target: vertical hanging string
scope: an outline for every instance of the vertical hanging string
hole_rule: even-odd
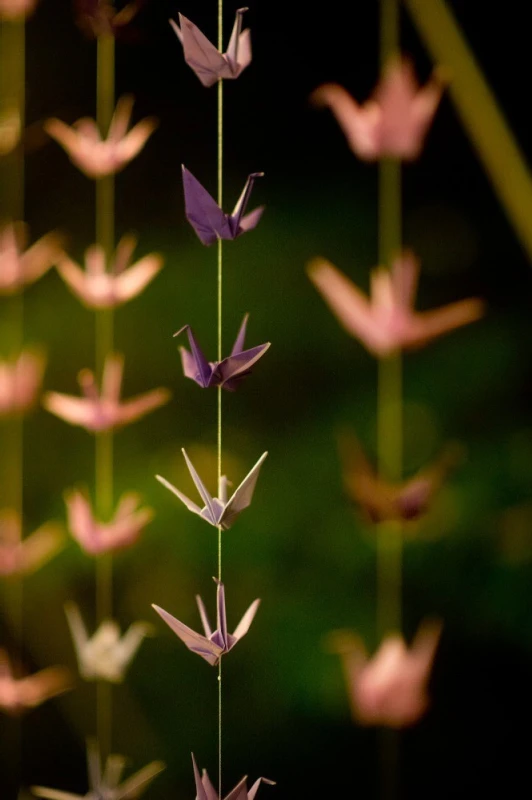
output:
[[[378,365],[377,419],[377,442],[379,474],[387,481],[396,482],[401,480],[403,455],[402,384],[402,354],[398,352],[387,357],[380,357]],[[377,537],[377,629],[380,637],[402,630],[402,527],[400,521],[388,521],[379,526]],[[390,268],[393,258],[400,254],[402,240],[401,163],[395,159],[382,159],[379,165],[378,247],[380,265]],[[399,796],[399,739],[396,731],[384,728],[380,735],[381,777],[381,798],[391,800]],[[380,33],[380,59],[382,72],[390,59],[399,56],[399,0],[381,0]]]
[[[97,39],[97,123],[103,137],[107,136],[114,108],[115,60],[115,43],[112,34],[102,34]],[[95,467],[95,492],[97,513],[101,518],[108,519],[112,513],[113,497],[113,431],[104,431],[96,434]],[[104,250],[106,266],[110,264],[114,248],[114,174],[96,180],[96,242]],[[98,681],[96,688],[96,725],[101,754],[104,759],[109,755],[111,748],[112,726],[111,685],[104,681]],[[112,555],[102,554],[96,558],[96,615],[98,624],[112,616]],[[96,311],[96,374],[101,382],[106,357],[113,351],[113,309]]]
[[[2,162],[0,206],[0,217],[5,221],[22,221],[24,217],[24,160],[23,137],[25,125],[25,19],[0,22],[0,117],[4,117],[8,127],[12,122],[19,137],[11,151],[1,156]],[[23,419],[21,415],[5,421],[1,431],[2,469],[0,473],[0,508],[4,505],[15,510],[23,527]],[[3,318],[0,331],[7,356],[18,357],[23,347],[24,319],[23,293],[21,288],[12,296],[3,301]],[[20,665],[23,641],[23,584],[21,575],[14,575],[8,582],[6,596],[6,611],[11,624],[14,648],[12,659],[16,670]],[[14,724],[6,762],[12,765],[13,784],[18,792],[22,769],[22,725],[20,717]]]
[[[219,78],[217,88],[217,98],[218,102],[217,117],[217,203],[223,209],[223,81]],[[217,361],[222,361],[222,320],[223,258],[222,239],[218,237],[217,246]],[[218,667],[218,792],[220,799],[222,795],[222,659],[220,659]],[[220,487],[222,471],[222,387],[217,387],[217,473],[218,487]],[[223,0],[218,0],[218,50],[223,53]],[[222,528],[218,525],[217,536],[218,581],[222,581]]]

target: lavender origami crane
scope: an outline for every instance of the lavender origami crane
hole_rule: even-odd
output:
[[[94,374],[90,369],[83,369],[77,377],[84,397],[77,397],[55,392],[48,392],[43,399],[43,405],[50,412],[71,424],[83,427],[90,432],[96,432],[108,430],[123,426],[133,422],[167,402],[170,396],[169,392],[163,388],[155,389],[127,401],[120,401],[120,394],[123,372],[123,357],[117,354],[111,354],[106,359],[103,371],[101,394],[99,393]]]
[[[57,270],[67,285],[85,306],[94,309],[114,308],[137,296],[158,273],[163,266],[163,258],[158,254],[154,253],[144,256],[130,267],[129,263],[136,245],[136,238],[132,236],[124,236],[117,245],[116,252],[111,264],[107,265],[104,250],[100,245],[93,245],[85,252],[85,271],[65,254],[58,260]]]
[[[213,498],[207,490],[184,449],[181,449],[189,471],[199,493],[205,504],[202,509],[164,478],[158,475],[156,477],[161,483],[179,498],[189,510],[198,515],[215,527],[220,527],[224,530],[228,530],[242,511],[250,505],[261,466],[267,455],[265,452],[235,491],[229,500],[227,500],[227,480],[225,476],[221,477],[218,491],[220,496]]]
[[[234,391],[243,379],[251,373],[251,368],[264,354],[270,346],[269,342],[263,344],[247,350],[243,350],[248,318],[248,313],[244,318],[230,355],[221,361],[208,362],[203,353],[189,325],[183,326],[174,336],[178,335],[186,330],[191,349],[191,353],[183,347],[179,347],[184,375],[193,380],[203,388],[220,386],[229,391]]]
[[[164,762],[154,761],[147,765],[121,784],[120,783],[126,760],[123,756],[115,754],[108,756],[103,774],[98,746],[95,741],[89,740],[87,748],[88,772],[90,788],[88,793],[83,795],[37,786],[31,787],[31,791],[38,797],[48,800],[137,800],[152,781],[165,767]]]
[[[257,177],[262,177],[264,173],[258,172],[249,175],[241,195],[231,214],[226,214],[212,197],[186,167],[182,165],[185,206],[186,216],[202,243],[208,247],[219,239],[232,240],[256,227],[264,210],[264,206],[260,206],[249,213],[244,215],[249,201],[254,182]]]
[[[221,800],[220,796],[213,786],[209,778],[208,773],[204,769],[201,776],[193,753],[192,755],[196,792],[196,800]],[[244,776],[234,789],[223,799],[226,800],[254,800],[261,782],[275,786],[275,782],[262,777],[258,779],[248,791],[247,786],[247,776]]]
[[[102,680],[114,683],[121,683],[124,678],[125,671],[139,648],[144,638],[150,634],[152,628],[148,623],[138,622],[132,624],[122,637],[118,624],[113,620],[104,620],[90,638],[78,608],[75,603],[69,603],[64,607],[75,648],[80,674],[86,681]]]
[[[11,715],[18,715],[39,705],[49,699],[70,689],[72,684],[70,672],[63,667],[50,667],[28,676],[15,679],[9,659],[5,650],[0,649],[0,710]]]
[[[206,87],[214,85],[219,79],[236,79],[251,61],[252,55],[249,29],[242,30],[242,17],[247,8],[239,8],[236,12],[234,25],[226,53],[221,53],[189,19],[179,14],[179,26],[174,20],[169,20],[172,27],[183,47],[185,61],[197,75],[202,84]]]
[[[484,303],[476,298],[465,299],[431,311],[416,312],[413,306],[419,273],[419,260],[408,250],[393,262],[391,270],[379,267],[371,273],[371,295],[369,299],[344,275],[329,262],[320,258],[314,259],[309,266],[309,276],[345,330],[360,340],[371,353],[380,357],[385,357],[398,350],[420,348],[433,339],[480,318],[484,311]]]
[[[152,603],[153,608],[191,651],[198,654],[212,666],[216,666],[223,655],[229,652],[248,631],[250,627],[260,603],[260,599],[256,599],[247,610],[232,635],[228,633],[227,627],[224,584],[214,577],[213,579],[217,585],[217,628],[212,631],[203,601],[198,594],[196,599],[204,632],[204,635],[199,634],[158,606]]]
[[[422,89],[418,86],[411,63],[405,59],[392,61],[388,66],[372,98],[361,106],[338,84],[327,84],[317,89],[312,96],[317,104],[330,107],[345,134],[351,149],[363,160],[371,161],[385,157],[413,160],[419,156],[425,136],[439,103],[442,92],[442,80],[431,79]]]
[[[92,556],[107,552],[113,552],[132,545],[138,538],[143,528],[149,523],[153,516],[153,510],[149,508],[139,508],[140,498],[136,493],[130,492],[122,495],[113,518],[106,523],[99,521],[95,516],[92,510],[91,503],[85,491],[73,490],[65,494],[65,502],[67,507],[68,523],[69,530],[84,551]]]
[[[410,648],[406,646],[404,639],[399,634],[390,634],[384,639],[375,655],[369,660],[364,644],[359,637],[350,632],[340,631],[329,636],[330,649],[340,654],[346,679],[353,718],[363,725],[382,725],[394,728],[403,728],[414,724],[423,716],[429,705],[427,690],[429,675],[441,634],[442,623],[434,621],[422,623]]]
[[[441,487],[449,471],[463,459],[463,449],[458,443],[450,442],[435,462],[422,469],[412,477],[402,482],[391,483],[381,478],[367,458],[356,436],[351,431],[345,430],[339,438],[339,446],[343,469],[343,480],[346,493],[353,501],[359,505],[370,522],[375,523],[392,520],[413,521],[418,519],[427,512],[434,496]]]

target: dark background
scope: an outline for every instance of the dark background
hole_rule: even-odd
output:
[[[305,3],[274,4],[251,0],[245,19],[252,31],[254,60],[238,81],[225,83],[225,207],[231,208],[249,171],[264,170],[250,204],[267,203],[259,229],[224,247],[224,340],[231,343],[244,312],[250,311],[249,344],[270,340],[273,347],[236,395],[224,394],[224,464],[231,478],[238,483],[265,449],[269,451],[252,506],[224,539],[224,569],[230,627],[255,597],[264,599],[250,634],[224,662],[224,785],[227,792],[243,773],[277,779],[278,787],[259,791],[277,797],[378,797],[377,733],[351,724],[339,662],[322,644],[331,628],[355,627],[375,646],[375,549],[371,532],[343,496],[334,434],[341,425],[350,424],[374,455],[376,363],[338,327],[305,276],[305,263],[321,253],[367,289],[369,269],[376,263],[376,167],[356,161],[331,115],[311,108],[308,94],[322,82],[337,80],[361,99],[368,97],[378,72],[378,3],[325,6],[315,13]],[[423,259],[418,306],[425,309],[475,294],[487,299],[485,319],[405,358],[405,471],[409,474],[437,455],[445,440],[459,439],[469,453],[405,548],[404,631],[410,637],[424,615],[440,615],[446,623],[432,678],[433,707],[421,723],[401,736],[401,797],[476,797],[495,786],[509,796],[529,782],[532,651],[532,496],[530,267],[448,99],[444,98],[420,161],[404,169],[404,239]],[[214,477],[216,396],[183,379],[172,333],[188,321],[208,354],[216,351],[215,249],[203,249],[184,219],[179,165],[183,162],[213,194],[216,171],[216,89],[205,90],[187,65],[166,19],[180,10],[215,40],[216,2],[147,3],[117,48],[117,91],[136,94],[135,119],[154,114],[161,124],[139,157],[117,179],[117,233],[139,232],[139,255],[156,248],[165,254],[166,268],[143,296],[117,312],[116,345],[126,356],[124,396],[167,384],[174,393],[170,405],[116,436],[116,491],[137,488],[158,514],[135,548],[116,558],[115,613],[124,627],[138,617],[152,621],[158,637],[144,643],[122,687],[115,691],[114,750],[130,755],[132,770],[157,757],[169,766],[146,795],[155,799],[193,796],[190,750],[216,779],[216,673],[187,650],[154,616],[149,604],[157,602],[194,628],[198,623],[193,595],[199,591],[213,610],[216,533],[185,511],[152,477],[157,472],[192,493],[179,451],[185,445],[201,474]],[[58,146],[42,134],[42,122],[52,114],[69,122],[94,112],[95,47],[74,24],[70,2],[43,0],[27,29],[28,151],[26,165],[27,219],[35,237],[55,227],[68,233],[70,253],[79,258],[94,237],[94,185],[75,170]],[[519,4],[451,3],[525,153],[530,155],[528,31],[520,21]],[[75,692],[41,707],[23,720],[23,780],[81,793],[85,791],[84,737],[93,731],[94,689],[80,680]],[[73,543],[28,583],[24,594],[27,666],[75,662],[62,610],[65,599],[75,599],[92,621],[93,563]],[[26,532],[50,517],[63,518],[62,490],[78,482],[92,483],[93,443],[83,430],[71,428],[40,410],[26,423]],[[50,357],[45,388],[75,392],[77,369],[93,364],[93,320],[52,273],[26,292],[26,339],[45,342]],[[0,798],[13,796],[9,756],[14,723],[0,718]],[[430,74],[431,63],[404,11],[401,38],[423,81]],[[226,3],[225,28],[230,33],[235,9]],[[2,619],[0,641],[10,644],[9,624]]]

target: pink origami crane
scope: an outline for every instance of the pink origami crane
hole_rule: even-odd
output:
[[[69,671],[62,667],[51,667],[22,678],[14,678],[12,669],[6,650],[0,649],[0,711],[12,715],[17,715],[36,707],[47,700],[72,688],[72,681]]]
[[[21,20],[32,14],[38,1],[36,0],[0,0],[0,21],[12,21]]]
[[[56,233],[50,233],[42,237],[23,253],[27,237],[26,226],[22,223],[11,223],[4,226],[0,231],[0,295],[13,294],[19,291],[24,287],[40,278],[52,265],[56,263],[61,253],[61,239]]]
[[[144,119],[127,132],[133,106],[133,99],[130,95],[119,98],[109,129],[107,138],[103,139],[95,121],[89,118],[82,118],[71,127],[57,119],[50,119],[45,124],[45,129],[65,150],[74,164],[90,178],[97,179],[119,172],[139,153],[156,127],[156,122],[150,118]]]
[[[62,529],[58,524],[51,522],[45,523],[30,535],[22,540],[22,529],[20,517],[15,510],[5,510],[0,513],[0,576],[25,575],[35,572],[56,554],[64,546],[64,537]]]
[[[192,755],[196,792],[196,800],[221,800],[220,796],[213,786],[209,778],[208,773],[204,769],[201,776],[197,766],[194,755]],[[223,799],[226,800],[254,800],[261,782],[275,786],[275,782],[264,778],[259,778],[248,791],[247,786],[247,776],[244,776],[234,789]]]
[[[463,459],[464,450],[457,442],[448,443],[435,461],[406,480],[394,483],[389,482],[381,477],[367,458],[357,437],[350,430],[345,430],[339,438],[339,446],[343,469],[343,480],[345,491],[349,498],[359,506],[368,520],[372,523],[394,520],[407,521],[415,521],[428,512],[434,497],[441,487],[448,473]]]
[[[340,654],[346,679],[353,718],[363,725],[379,725],[395,728],[403,728],[414,724],[423,716],[429,705],[427,686],[432,665],[441,634],[441,622],[425,622],[420,626],[410,649],[399,634],[391,634],[385,638],[376,654],[369,661],[364,645],[358,636],[343,631],[331,635],[331,647]]]
[[[93,635],[89,636],[77,605],[71,602],[65,605],[65,611],[76,653],[80,675],[84,680],[91,681],[95,680],[106,681],[117,684],[123,682],[125,672],[146,636],[150,635],[152,628],[148,623],[138,622],[131,624],[127,631],[122,635],[118,624],[115,620],[107,619],[103,620]]]
[[[174,20],[169,20],[172,27],[183,47],[185,61],[192,69],[206,88],[215,84],[219,79],[236,79],[252,60],[250,33],[249,29],[242,30],[242,17],[247,8],[241,8],[236,11],[235,21],[228,47],[227,52],[222,54],[189,19],[179,13],[179,26]]]
[[[85,306],[95,309],[115,308],[140,294],[147,285],[162,268],[163,260],[159,254],[152,253],[142,258],[132,266],[128,266],[137,242],[134,236],[124,236],[118,244],[113,262],[106,268],[106,261],[103,248],[99,245],[94,245],[87,250],[85,256],[85,271],[65,254],[58,261],[57,269],[64,281]]]
[[[32,793],[39,797],[48,800],[137,800],[157,775],[166,768],[162,761],[153,761],[122,783],[120,783],[126,760],[123,756],[114,754],[108,756],[105,768],[102,773],[101,760],[97,743],[92,740],[88,740],[87,752],[89,784],[89,792],[83,795],[37,786],[31,787]]]
[[[156,475],[157,480],[178,497],[188,510],[199,516],[211,525],[226,530],[230,528],[242,511],[246,509],[251,503],[261,466],[267,455],[267,451],[263,454],[229,499],[227,497],[227,486],[228,482],[226,476],[221,476],[218,489],[218,497],[212,497],[195,469],[183,447],[182,452],[190,474],[205,506],[202,508],[191,500],[162,476]]]
[[[216,387],[220,386],[229,391],[235,391],[243,379],[251,373],[251,368],[264,354],[270,346],[269,342],[244,350],[244,344],[248,317],[246,313],[230,355],[220,361],[208,362],[203,353],[190,326],[185,324],[174,336],[178,336],[182,331],[186,330],[191,350],[189,351],[183,347],[179,347],[184,375],[193,380],[203,388]]]
[[[42,401],[45,408],[68,423],[80,426],[91,432],[106,431],[132,423],[167,402],[171,396],[167,389],[159,388],[124,402],[119,401],[123,372],[123,357],[117,354],[107,356],[103,372],[101,393],[99,393],[93,372],[86,368],[79,373],[78,380],[84,396],[80,398],[55,392],[47,392]]]
[[[330,107],[344,133],[353,152],[363,160],[370,161],[386,157],[408,160],[413,160],[419,156],[427,132],[441,98],[443,81],[433,78],[421,89],[417,83],[412,65],[407,59],[393,61],[389,64],[371,99],[362,105],[358,104],[343,87],[336,84],[327,84],[317,89],[313,94],[313,99],[318,105]]]
[[[86,493],[78,490],[72,490],[65,495],[68,519],[68,529],[84,551],[91,555],[97,555],[108,552],[113,552],[128,547],[136,542],[142,530],[150,521],[153,517],[154,513],[151,508],[139,508],[140,498],[135,492],[127,493],[122,495],[113,518],[107,523],[100,522],[95,517],[91,507],[90,501]]]
[[[217,585],[217,625],[216,630],[212,631],[203,601],[199,595],[195,596],[197,603],[204,631],[204,635],[199,634],[178,620],[166,611],[153,603],[152,606],[155,610],[187,647],[191,651],[198,654],[212,666],[216,666],[219,662],[221,657],[232,649],[241,638],[247,634],[260,603],[259,598],[253,602],[243,616],[233,634],[228,634],[227,627],[224,584],[215,578],[213,579]]]
[[[116,35],[129,24],[139,11],[144,0],[134,0],[126,4],[119,10],[114,8],[112,0],[76,0],[77,21],[82,30],[92,37]]]
[[[45,366],[45,359],[43,354],[30,351],[23,351],[13,363],[0,361],[0,418],[4,416],[22,414],[29,410],[36,402],[40,388]]]
[[[481,317],[484,309],[482,301],[475,298],[459,301],[433,311],[416,312],[413,307],[419,272],[419,262],[411,252],[405,252],[395,260],[390,271],[378,266],[371,274],[371,295],[369,299],[344,275],[325,259],[315,258],[309,266],[309,276],[346,331],[360,340],[370,352],[379,357],[387,356],[400,349],[419,348],[435,338]]]

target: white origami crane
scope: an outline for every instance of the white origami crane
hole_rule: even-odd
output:
[[[64,607],[75,648],[80,674],[86,680],[103,680],[113,683],[119,683],[123,681],[125,672],[145,637],[151,633],[151,627],[148,623],[138,622],[132,624],[122,637],[117,623],[113,620],[104,620],[93,635],[89,637],[78,607],[73,603],[69,603]]]
[[[38,797],[48,800],[137,800],[155,777],[165,768],[164,762],[154,761],[144,767],[120,785],[120,781],[126,760],[122,755],[110,755],[107,759],[105,768],[102,774],[101,760],[96,742],[89,740],[87,748],[88,771],[90,788],[88,794],[80,795],[38,786],[31,787],[31,791]]]

